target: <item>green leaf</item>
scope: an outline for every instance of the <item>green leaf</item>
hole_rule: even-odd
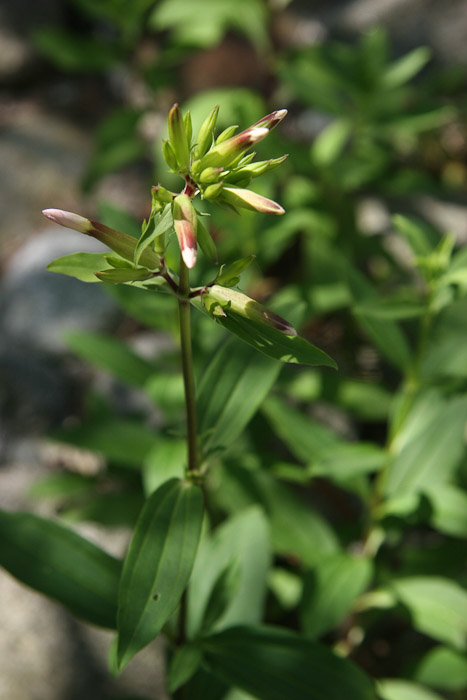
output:
[[[96,277],[96,273],[111,268],[106,259],[106,253],[75,253],[55,259],[46,267],[49,271],[74,277],[82,281],[96,283],[100,281],[98,277]]]
[[[446,534],[457,537],[467,537],[467,493],[454,485],[444,484],[438,484],[430,488],[425,488],[424,493],[429,499],[432,510],[430,517],[430,523],[436,529]]]
[[[347,279],[356,307],[360,307],[360,311],[356,314],[358,320],[384,357],[404,373],[411,362],[411,350],[406,338],[399,325],[394,321],[387,319],[382,320],[362,312],[362,303],[376,303],[378,295],[371,285],[359,271],[349,265],[345,265],[343,272]]]
[[[413,493],[448,481],[460,462],[465,449],[464,431],[467,418],[467,397],[459,396],[449,400],[443,399],[433,390],[421,396],[413,407],[404,429],[397,437],[393,445],[393,451],[396,455],[388,469],[385,490],[388,495],[392,496],[402,493]]]
[[[307,469],[310,476],[318,476],[344,482],[357,476],[378,471],[386,464],[389,459],[388,453],[376,444],[361,442],[357,443],[348,443],[340,444],[325,450]]]
[[[441,696],[419,685],[409,681],[396,679],[386,679],[378,682],[377,687],[378,693],[382,700],[442,700]]]
[[[115,627],[116,623],[118,583],[122,564],[95,545],[58,523],[27,513],[9,513],[0,511],[0,564],[20,581],[64,605],[74,614],[93,624],[111,628]]]
[[[117,625],[119,638],[118,645],[118,666],[122,669],[135,654],[157,636],[164,625],[174,612],[188,583],[193,566],[200,537],[203,518],[203,496],[199,486],[173,479],[162,485],[146,502],[136,526],[124,563],[119,591]]]
[[[201,664],[202,658],[201,648],[192,644],[187,644],[177,649],[171,661],[168,676],[168,688],[171,693],[175,692],[178,688],[186,684],[196,672]]]
[[[461,654],[443,646],[439,646],[430,650],[423,658],[421,662],[417,665],[414,675],[414,680],[425,685],[448,691],[461,691],[467,689],[467,660],[464,654]]]
[[[302,561],[305,565],[312,566],[323,557],[339,551],[338,541],[334,532],[325,520],[291,489],[264,471],[245,469],[229,464],[222,471],[220,488],[216,495],[222,507],[228,512],[257,503],[261,505],[269,518],[274,552],[287,557],[292,556]]]
[[[356,304],[353,308],[354,314],[371,318],[393,320],[402,320],[420,317],[425,313],[427,308],[425,304],[416,302],[412,299],[405,299],[397,297],[388,297],[384,299],[376,299]]]
[[[421,220],[412,217],[408,217],[398,214],[393,217],[392,221],[397,229],[406,239],[412,249],[413,253],[417,256],[426,256],[430,254],[438,241],[438,237],[435,236],[434,229]]]
[[[135,249],[134,260],[135,264],[138,264],[141,256],[144,251],[156,238],[165,233],[173,227],[173,218],[171,205],[168,203],[162,212],[151,216],[145,229],[139,239]]]
[[[381,81],[381,89],[383,90],[396,88],[410,81],[416,75],[417,75],[428,62],[431,56],[431,50],[426,47],[418,47],[412,51],[391,64],[382,76]]]
[[[280,364],[264,358],[251,348],[233,339],[220,348],[204,373],[199,389],[197,402],[199,419],[199,433],[205,435],[204,450],[212,450],[227,446],[236,440],[254,415],[277,378],[281,369]],[[256,391],[249,391],[253,385]],[[247,394],[249,401],[244,401]]]
[[[139,281],[144,281],[154,277],[154,273],[152,271],[142,268],[136,269],[110,269],[97,272],[96,275],[100,281],[115,284],[129,283]]]
[[[155,372],[155,368],[152,364],[135,353],[124,343],[112,337],[100,333],[86,332],[77,332],[66,335],[67,346],[76,354],[85,360],[96,366],[104,369],[113,374],[123,382],[140,387],[144,386],[151,375]]]
[[[232,602],[234,597],[238,590],[241,579],[241,573],[239,561],[235,559],[228,563],[220,573],[212,588],[209,598],[206,605],[201,625],[201,632],[205,633],[210,631],[224,614]]]
[[[114,47],[106,43],[102,37],[98,40],[88,34],[80,35],[54,28],[44,28],[34,34],[34,43],[43,55],[60,68],[68,72],[92,72],[106,70],[116,63],[118,55]]]
[[[196,635],[206,621],[205,617],[213,600],[213,592],[227,566],[238,567],[238,578],[230,590],[234,595],[225,607],[223,614],[216,619],[215,628],[220,629],[236,624],[253,624],[260,621],[264,604],[267,586],[267,573],[271,563],[268,522],[262,511],[255,506],[234,515],[222,524],[212,537],[206,537],[202,542],[191,579],[188,594],[188,613],[187,630],[190,638]]]
[[[329,428],[294,408],[281,399],[275,396],[271,396],[263,404],[262,411],[270,423],[276,435],[281,438],[296,458],[305,464],[322,457],[328,451],[339,447],[343,442],[341,438]]]
[[[286,335],[278,330],[235,313],[228,309],[224,309],[226,316],[215,317],[217,321],[235,335],[267,356],[282,362],[329,366],[334,368],[338,366],[326,353],[299,336]]]
[[[181,372],[170,372],[162,369],[157,374],[153,374],[147,383],[145,387],[147,393],[157,406],[162,411],[169,422],[177,422],[183,414],[183,410],[185,405],[183,379]]]
[[[103,417],[99,419],[94,418],[80,425],[61,429],[52,433],[51,438],[97,452],[110,461],[119,465],[140,468],[142,463],[155,441],[155,434],[140,422],[110,417]]]
[[[197,0],[196,5],[186,4],[185,0],[164,0],[158,4],[150,18],[150,27],[161,30],[170,29],[174,31],[175,41],[184,45],[206,47],[218,44],[228,29],[236,30],[247,36],[254,46],[264,50],[269,42],[266,27],[266,9],[259,0],[223,0],[223,2],[213,4],[210,0]]]
[[[361,557],[354,557],[342,552],[319,561],[313,569],[305,573],[303,597],[301,605],[301,619],[302,629],[308,637],[315,639],[336,627],[350,612],[358,596],[364,592],[370,581],[372,573],[372,565],[370,561]]]
[[[352,126],[346,119],[336,119],[319,134],[314,141],[311,150],[311,156],[313,163],[319,167],[325,167],[335,162],[343,150],[352,132]]]
[[[285,630],[269,627],[234,627],[202,640],[204,661],[210,673],[230,685],[239,687],[260,700],[302,700],[306,698],[321,700],[377,700],[371,681],[355,666],[348,661],[335,655],[327,648]]]
[[[431,576],[413,576],[392,581],[390,589],[401,603],[407,607],[411,615],[412,623],[417,630],[437,640],[451,645],[460,650],[464,650],[467,645],[467,591],[455,582],[441,577]]]
[[[147,455],[143,464],[143,481],[145,494],[148,496],[158,488],[166,481],[173,478],[182,478],[183,476],[187,461],[187,451],[186,442],[181,439],[168,438],[159,436],[156,443]]]
[[[228,265],[222,265],[218,276],[216,280],[216,284],[227,287],[236,286],[240,280],[240,276],[243,271],[249,267],[255,258],[254,254],[240,259]]]

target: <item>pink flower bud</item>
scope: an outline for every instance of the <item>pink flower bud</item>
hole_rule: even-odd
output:
[[[196,232],[198,220],[189,195],[181,194],[174,199],[173,206],[173,213],[174,227],[178,240],[183,260],[185,264],[189,269],[193,268],[196,262],[197,254],[197,247]]]
[[[42,211],[43,215],[58,224],[64,227],[78,231],[82,233],[89,233],[92,226],[91,221],[79,215],[70,212],[57,209],[46,209]]]
[[[236,158],[267,136],[270,131],[266,128],[250,128],[220,143],[212,148],[201,160],[199,170],[201,171],[209,167],[226,167]]]
[[[282,110],[277,110],[267,115],[256,122],[249,128],[256,127],[265,127],[271,130],[275,128],[284,118],[287,114],[287,109],[280,109]]]
[[[92,220],[87,219],[79,215],[66,211],[55,209],[47,209],[42,211],[46,217],[58,224],[92,236],[129,261],[133,261],[137,243],[137,239],[131,236]],[[140,259],[141,264],[152,270],[160,269],[160,259],[158,255],[148,247],[143,252]]]
[[[285,210],[276,202],[247,189],[232,187],[224,187],[222,194],[224,200],[235,207],[245,208],[267,214],[278,215],[284,214]]]

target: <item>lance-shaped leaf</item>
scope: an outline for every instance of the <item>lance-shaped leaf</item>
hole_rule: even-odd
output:
[[[149,221],[137,243],[135,250],[134,260],[135,264],[139,263],[143,254],[154,240],[165,233],[173,227],[173,217],[170,204],[167,204],[162,213],[151,216]]]
[[[116,284],[128,283],[138,281],[143,281],[149,279],[154,276],[154,272],[143,268],[136,268],[132,269],[120,269],[104,270],[96,273],[96,277],[101,281]]]
[[[28,513],[7,513],[0,510],[0,565],[4,567],[21,582],[57,601],[64,605],[76,615],[94,624],[114,629],[116,623],[118,583],[122,563],[92,543],[60,524]]]
[[[85,282],[97,283],[99,280],[96,276],[97,271],[103,271],[107,266],[110,269],[105,253],[74,253],[53,260],[47,267],[49,271],[70,276]]]
[[[154,492],[144,506],[134,532],[124,564],[120,586],[117,625],[119,635],[117,656],[119,668],[125,666],[135,654],[157,636],[164,625],[174,612],[188,583],[193,566],[200,537],[203,517],[203,499],[201,490],[198,486],[172,478]]]
[[[196,235],[198,219],[196,213],[189,196],[185,194],[181,194],[174,199],[173,206],[173,223],[178,240],[183,260],[186,266],[190,269],[194,267],[197,256],[197,246]]]
[[[251,255],[235,261],[229,265],[222,265],[216,281],[217,281],[218,285],[229,287],[236,286],[240,280],[241,273],[252,263],[255,258],[255,255]]]
[[[235,207],[244,208],[262,213],[276,215],[282,215],[286,211],[276,202],[247,189],[234,187],[224,187],[222,191],[222,201]]]
[[[371,680],[352,663],[336,655],[329,649],[289,631],[272,627],[233,627],[208,637],[201,641],[205,665],[209,672],[229,685],[238,687],[260,700],[344,700],[377,700]]]
[[[337,367],[335,361],[324,352],[304,339],[297,335],[288,335],[286,329],[289,324],[278,316],[281,322],[287,324],[282,331],[272,325],[276,322],[270,317],[271,325],[267,325],[264,318],[260,321],[256,318],[238,313],[227,303],[222,304],[218,301],[211,298],[207,305],[207,309],[217,321],[231,332],[266,355],[282,362]],[[202,310],[203,302],[195,298],[192,303]]]
[[[137,241],[134,237],[111,228],[95,221],[87,219],[79,215],[56,209],[45,209],[42,213],[48,218],[58,224],[91,236],[95,238],[103,243],[127,260],[133,262]],[[160,269],[160,257],[153,251],[146,249],[141,256],[140,263],[151,270]]]

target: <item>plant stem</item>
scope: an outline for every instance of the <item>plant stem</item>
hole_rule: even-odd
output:
[[[189,281],[189,271],[181,257],[180,263],[179,304],[180,336],[185,396],[188,456],[187,473],[197,471],[198,465],[197,434],[197,425],[194,376],[193,367],[191,333],[191,313],[189,297],[190,290]]]

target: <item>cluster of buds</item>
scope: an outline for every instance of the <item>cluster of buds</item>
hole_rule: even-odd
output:
[[[272,112],[238,134],[236,125],[229,127],[216,137],[215,132],[219,106],[213,108],[202,125],[197,136],[193,139],[191,116],[188,111],[184,117],[176,103],[170,110],[168,117],[168,138],[163,144],[163,155],[170,169],[184,179],[184,190],[180,193],[171,192],[160,184],[152,188],[152,205],[149,218],[143,222],[141,235],[139,240],[99,223],[71,213],[53,209],[45,210],[44,214],[57,223],[95,237],[118,254],[120,258],[109,258],[108,262],[118,272],[96,271],[97,278],[117,282],[141,281],[160,272],[167,278],[164,257],[167,233],[174,231],[177,237],[183,261],[189,269],[196,264],[198,245],[211,261],[218,261],[215,245],[192,202],[196,195],[235,210],[246,209],[280,216],[285,210],[277,203],[246,188],[252,179],[280,165],[287,156],[264,161],[254,162],[255,153],[250,150],[283,120],[287,112],[283,109]]]
[[[193,141],[191,117],[188,111],[183,118],[177,103],[170,110],[168,120],[168,139],[163,144],[163,155],[170,169],[185,179],[184,201],[173,195],[174,224],[185,264],[191,268],[196,262],[196,214],[190,201],[198,192],[202,198],[236,210],[243,208],[267,214],[280,215],[284,213],[284,209],[274,201],[247,189],[252,179],[277,167],[285,160],[286,156],[265,161],[253,162],[255,153],[248,152],[282,121],[286,114],[287,110],[278,110],[264,117],[240,133],[235,134],[236,126],[229,127],[215,138],[215,130],[219,107],[214,107],[202,125],[194,142]],[[168,200],[160,198],[160,208]],[[166,190],[160,193],[165,195]]]

